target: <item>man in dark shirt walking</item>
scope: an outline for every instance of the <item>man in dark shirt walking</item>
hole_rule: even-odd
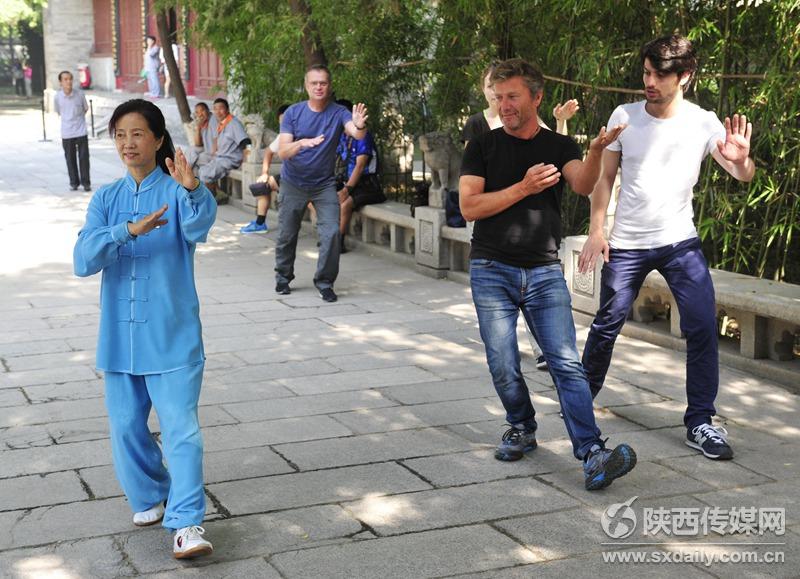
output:
[[[599,175],[602,149],[615,140],[625,126],[615,127],[606,134],[605,127],[591,143],[585,161],[575,141],[541,127],[536,119],[542,98],[544,80],[538,68],[518,58],[501,62],[490,76],[503,125],[470,141],[464,153],[460,183],[460,204],[464,218],[475,222],[470,263],[471,287],[493,384],[505,408],[510,426],[494,454],[498,460],[517,460],[536,447],[536,419],[528,388],[521,372],[516,327],[520,310],[543,352],[558,392],[565,423],[576,457],[584,462],[585,489],[596,490],[605,487],[634,468],[637,454],[625,443],[606,450],[593,414],[591,392],[577,351],[570,299],[557,254],[561,236],[561,199],[564,179],[577,194],[589,195]]]

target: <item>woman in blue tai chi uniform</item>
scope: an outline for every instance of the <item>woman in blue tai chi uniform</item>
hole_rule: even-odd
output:
[[[133,522],[141,527],[159,522],[174,533],[173,552],[176,559],[211,554],[212,544],[203,537],[202,523],[205,513],[202,464],[203,447],[197,412],[205,358],[202,341],[198,299],[194,279],[194,254],[197,243],[205,242],[216,217],[216,203],[210,191],[194,177],[182,151],[175,152],[160,109],[148,101],[137,99],[119,105],[112,116],[108,127],[127,172],[123,178],[100,188],[92,198],[74,250],[74,272],[82,277],[102,272],[100,326],[97,353],[97,368],[105,372],[105,397],[109,416],[113,459],[117,478],[134,511]],[[146,424],[153,405],[159,418],[163,453]]]

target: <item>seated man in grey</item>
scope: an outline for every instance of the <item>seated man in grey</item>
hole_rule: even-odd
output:
[[[228,102],[222,98],[216,98],[213,104],[213,117],[210,130],[212,142],[211,155],[207,158],[201,155],[195,166],[197,177],[214,191],[216,181],[227,175],[229,171],[238,167],[242,164],[244,147],[251,142],[241,122],[230,113]]]
[[[188,147],[186,151],[186,158],[189,165],[193,168],[200,164],[205,164],[209,162],[211,157],[213,143],[212,130],[214,130],[212,119],[211,112],[208,106],[205,102],[198,102],[195,106],[195,125],[192,146]]]

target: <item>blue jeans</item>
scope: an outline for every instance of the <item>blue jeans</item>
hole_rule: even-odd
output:
[[[591,326],[583,354],[583,362],[593,395],[596,396],[602,387],[610,364],[614,344],[647,274],[656,269],[663,275],[676,301],[680,315],[680,327],[687,340],[686,384],[688,407],[683,421],[689,429],[704,423],[710,423],[715,411],[714,403],[719,385],[717,328],[714,288],[699,239],[694,238],[660,248],[627,250],[610,249],[610,261],[603,266],[601,278],[600,308]]]
[[[573,452],[576,458],[583,459],[593,444],[603,445],[593,412],[591,393],[576,349],[576,338],[570,298],[560,265],[556,264],[528,269],[507,265],[496,260],[472,259],[470,271],[472,294],[478,317],[480,332],[494,386],[507,413],[507,422],[517,428],[536,429],[535,411],[520,366],[520,356],[516,332],[518,316],[521,311],[546,360],[557,390],[567,430],[573,445]]]
[[[340,205],[334,184],[319,189],[305,190],[294,186],[284,179],[280,182],[278,219],[279,230],[276,248],[276,283],[290,283],[294,278],[294,264],[296,256],[296,247],[303,217],[308,203],[312,203],[317,213],[317,230],[320,242],[317,266],[314,278],[314,285],[320,290],[333,287],[339,271],[340,245],[339,234]]]

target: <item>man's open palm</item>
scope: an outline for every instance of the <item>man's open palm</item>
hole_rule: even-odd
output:
[[[726,160],[736,164],[743,162],[748,157],[750,148],[750,141],[752,130],[752,124],[748,123],[745,115],[734,114],[733,119],[726,117],[724,123],[726,132],[725,141],[717,141],[717,146],[720,153]]]

